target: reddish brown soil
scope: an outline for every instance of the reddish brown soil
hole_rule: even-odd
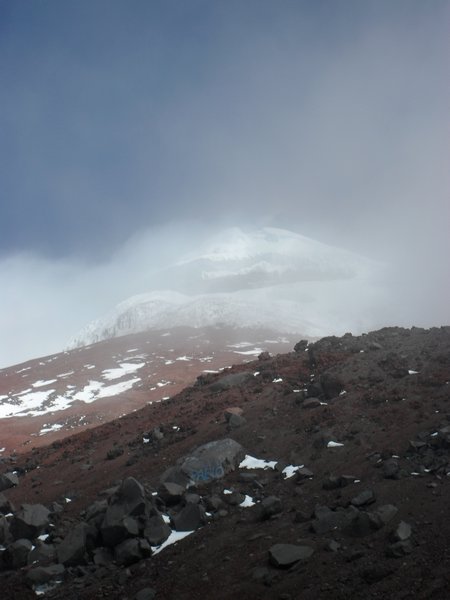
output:
[[[198,491],[204,494],[229,488],[261,498],[274,495],[282,499],[283,513],[263,522],[257,518],[257,509],[230,506],[228,515],[211,523],[157,555],[127,568],[114,567],[108,572],[74,568],[66,583],[47,595],[50,599],[133,599],[136,591],[151,585],[160,599],[307,599],[446,599],[450,597],[450,525],[448,504],[450,496],[450,451],[445,445],[434,453],[444,467],[414,475],[422,459],[410,451],[410,440],[430,439],[430,434],[450,424],[450,329],[406,330],[392,328],[358,338],[325,339],[315,344],[313,363],[305,352],[291,353],[255,363],[233,367],[232,372],[248,370],[261,372],[244,386],[213,393],[207,384],[189,387],[167,401],[146,407],[117,420],[65,439],[4,462],[3,470],[24,469],[18,487],[7,491],[8,498],[17,505],[23,502],[63,502],[65,507],[61,520],[79,519],[80,512],[116,481],[131,475],[155,489],[165,468],[200,444],[229,436],[242,444],[251,456],[280,461],[280,465],[303,464],[314,472],[313,478],[301,483],[294,477],[285,481],[278,470],[262,472],[257,489],[241,481],[237,472]],[[316,505],[347,506],[351,498],[366,488],[375,491],[376,507],[389,503],[399,508],[395,521],[361,539],[347,536],[338,530],[319,536],[311,531],[309,519],[298,519],[299,513],[309,516]],[[301,389],[327,371],[342,379],[347,393],[313,409],[303,409],[296,389]],[[306,543],[316,548],[312,559],[287,571],[278,570],[268,565],[268,549],[275,543]],[[402,520],[412,525],[413,552],[398,559],[386,556],[390,531]],[[2,575],[2,599],[22,599],[35,597],[24,585],[21,573],[9,572]],[[222,415],[228,406],[241,406],[247,423],[230,433]],[[355,475],[361,482],[336,490],[326,490],[321,486],[328,475]],[[391,455],[398,455],[403,474],[399,480],[384,478],[379,464]],[[159,447],[141,443],[144,433],[160,425],[166,434]],[[107,452],[119,444],[125,452],[113,460],[106,460]],[[325,550],[330,539],[342,544],[337,553]],[[326,448],[327,439],[344,443],[341,448]],[[254,576],[257,568],[268,569],[262,580]],[[418,374],[404,374],[404,365]]]
[[[27,390],[38,391],[50,388],[55,390],[55,395],[63,395],[67,390],[67,386],[72,385],[79,391],[92,380],[102,381],[102,371],[116,367],[122,362],[138,362],[145,363],[143,367],[134,373],[120,379],[104,382],[111,385],[137,376],[141,381],[130,390],[119,395],[99,399],[91,403],[76,401],[67,410],[47,412],[41,416],[24,416],[0,419],[0,448],[4,448],[3,455],[27,451],[31,447],[39,447],[81,431],[118,418],[151,403],[160,402],[162,398],[173,396],[192,383],[204,370],[217,370],[235,364],[252,360],[254,356],[239,353],[256,347],[276,353],[289,351],[295,342],[293,336],[277,336],[271,331],[214,327],[198,329],[181,327],[163,331],[154,331],[117,338],[86,347],[30,361],[0,371],[0,396],[11,393],[16,394]],[[40,435],[40,430],[56,424],[62,425],[61,429]],[[38,381],[51,381],[57,381],[43,387],[33,388],[32,384]],[[246,341],[250,345],[241,348],[231,347]],[[63,378],[57,376],[65,373],[71,373]],[[160,382],[166,383],[163,387],[157,387]]]

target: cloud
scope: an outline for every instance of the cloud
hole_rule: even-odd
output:
[[[213,3],[197,0],[189,4],[136,2],[134,11],[115,2],[80,2],[72,5],[37,3],[24,20],[20,3],[13,3],[0,21],[0,69],[3,73],[0,156],[4,202],[0,224],[0,275],[2,283],[0,330],[4,344],[0,363],[54,351],[88,321],[131,294],[151,289],[158,265],[167,263],[210,233],[229,225],[278,226],[379,259],[391,267],[384,285],[391,298],[379,321],[403,324],[437,324],[449,322],[450,267],[448,225],[450,218],[448,155],[450,84],[447,74],[449,3],[381,2],[283,2],[239,2]]]

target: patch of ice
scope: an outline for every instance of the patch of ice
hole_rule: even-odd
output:
[[[231,490],[225,489],[223,491],[224,496],[225,495],[229,495],[233,493]]]
[[[276,378],[273,380],[273,384],[274,383],[282,382],[284,380],[281,378]]]
[[[61,378],[66,377],[75,373],[75,371],[71,371],[57,375],[57,377]]]
[[[126,351],[128,353],[134,352],[138,350],[138,348],[133,348]]]
[[[339,396],[343,396],[347,394],[346,390],[342,390],[339,394]]]
[[[113,380],[121,378],[126,375],[134,373],[145,365],[145,363],[121,363],[118,368],[107,369],[102,372],[103,378],[109,380]]]
[[[264,349],[255,347],[252,350],[242,351],[235,350],[234,353],[241,355],[250,356],[256,356],[262,353]]]
[[[168,381],[162,381],[164,382],[159,382],[156,384],[158,388],[164,387],[170,384],[170,382]]]
[[[41,534],[43,535],[39,535],[37,539],[41,540],[42,541],[46,541],[48,539],[49,535],[50,534]]]
[[[255,377],[261,374],[260,373],[259,371],[255,371],[253,374]]]
[[[243,461],[239,464],[239,468],[254,469],[274,469],[278,461],[267,461],[262,459],[258,459],[249,455],[246,455]]]
[[[178,532],[173,530],[164,543],[159,546],[152,547],[153,555],[157,554],[168,546],[177,542],[194,533],[194,531],[182,531]]]
[[[40,380],[32,384],[32,387],[36,388],[38,387],[42,387],[56,382],[58,380],[56,379],[52,379],[48,380]]]
[[[53,424],[55,425],[45,426],[39,431],[39,436],[41,436],[51,432],[60,430],[63,426],[62,424]]]
[[[165,514],[163,514],[162,517],[163,519],[166,524],[170,524],[170,520],[171,520],[169,516]],[[154,495],[157,495],[157,492],[155,492]]]
[[[43,405],[55,391],[54,388],[46,391],[30,392],[18,396],[20,404],[7,403],[0,405],[0,418],[8,418],[16,416],[34,416],[50,409],[41,406]],[[37,409],[37,413],[33,410],[33,409]]]
[[[253,498],[248,495],[245,495],[245,498],[243,502],[238,505],[243,508],[255,506],[255,502],[253,500]]]
[[[0,455],[2,453],[7,449],[4,447],[2,448],[0,448]]]
[[[193,358],[185,355],[183,356],[177,357],[176,360],[179,361],[191,361],[192,359]]]
[[[284,468],[282,472],[284,476],[285,479],[291,478],[299,469],[304,467],[304,465],[295,466],[293,465],[289,465]]]
[[[95,368],[95,365],[91,365],[87,364],[89,365],[84,365],[84,368],[88,369],[92,369]]]
[[[173,360],[166,360],[165,363],[165,365],[169,365],[174,364],[175,361]]]
[[[72,500],[70,498],[66,497],[65,500],[66,503],[70,503]]]
[[[206,369],[201,372],[206,373],[217,373],[220,371],[216,370],[214,370]]]
[[[417,374],[420,372],[413,370],[408,370],[408,374],[413,375],[413,374]]]
[[[143,437],[143,443],[146,444],[150,442],[150,439],[145,437]]]
[[[344,445],[345,444],[333,441],[329,441],[327,445],[327,448],[343,447]]]

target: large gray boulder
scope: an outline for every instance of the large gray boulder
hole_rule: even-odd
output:
[[[218,392],[231,389],[231,388],[240,386],[250,380],[254,380],[254,376],[252,372],[244,371],[246,372],[236,373],[232,374],[223,376],[217,381],[211,384],[209,389],[214,392]]]
[[[236,469],[245,456],[244,448],[237,442],[230,438],[226,439],[210,442],[197,448],[194,452],[183,459],[180,465],[181,472],[188,476],[190,480],[197,484],[206,483],[213,480],[222,478],[225,474]]]
[[[11,525],[11,530],[12,534],[15,539],[26,538],[31,540],[42,534],[49,524],[49,517],[50,511],[44,506],[40,504],[23,504],[19,510],[15,515]]]

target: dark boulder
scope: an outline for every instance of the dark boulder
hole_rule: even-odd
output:
[[[17,569],[26,566],[28,561],[28,556],[32,549],[32,543],[27,539],[19,539],[7,547],[5,554],[6,554],[5,559],[10,568]]]
[[[10,472],[8,472],[1,475],[0,476],[0,492],[1,492],[7,489],[17,486],[19,482],[19,479],[16,473]]]
[[[320,378],[320,383],[322,387],[324,395],[327,400],[330,400],[338,396],[344,388],[343,381],[337,376],[330,373],[323,373]]]
[[[31,540],[42,534],[49,524],[49,517],[50,511],[44,506],[40,504],[23,504],[19,510],[15,515],[11,525],[11,530],[12,534],[15,539],[24,538]]]
[[[30,586],[36,586],[51,582],[57,580],[59,581],[63,579],[65,572],[65,567],[61,564],[54,564],[47,566],[38,566],[28,570],[25,577],[27,582]]]
[[[161,544],[168,538],[171,533],[171,529],[169,526],[160,515],[156,515],[149,518],[145,526],[144,533],[145,540],[146,538],[151,546],[157,546]]]
[[[87,562],[87,551],[93,547],[92,531],[88,524],[82,522],[77,525],[70,531],[57,548],[57,552],[58,562],[67,566],[72,566],[84,564]]]
[[[279,543],[272,546],[269,551],[269,557],[271,564],[279,568],[288,568],[297,562],[309,559],[315,551],[311,546],[301,546],[290,544],[283,544]]]
[[[206,523],[206,516],[204,508],[200,505],[196,504],[187,504],[178,514],[174,515],[172,519],[175,531],[192,531],[199,528]]]

